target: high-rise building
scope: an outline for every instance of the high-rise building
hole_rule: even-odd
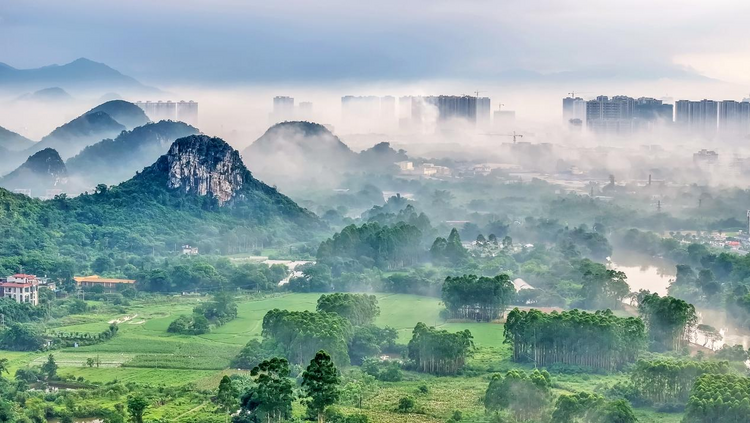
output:
[[[672,104],[665,104],[662,100],[646,97],[640,97],[635,100],[634,118],[645,121],[657,121],[672,122],[674,113]]]
[[[426,103],[436,106],[438,111],[438,120],[443,122],[455,119],[462,119],[472,123],[477,123],[477,97],[469,96],[448,96],[442,95],[440,96],[429,96],[423,98]]]
[[[198,103],[194,101],[190,100],[191,101],[181,101],[176,104],[176,114],[178,120],[192,125],[197,125],[198,121]]]
[[[154,102],[149,101],[141,102],[141,101],[134,103],[143,110],[146,115],[153,121],[168,120],[173,120],[177,119],[177,103],[170,101],[162,101],[161,100]]]
[[[585,120],[587,128],[595,132],[614,134],[630,134],[633,130],[633,119],[635,111],[635,101],[633,98],[624,96],[616,96],[612,98],[605,96],[599,96],[594,100],[586,101],[586,113]]]
[[[342,126],[350,131],[362,131],[369,132],[378,130],[380,126],[381,106],[381,99],[377,96],[353,96],[350,95],[341,97],[342,119]]]
[[[380,98],[380,114],[383,119],[390,121],[396,118],[396,98],[392,96],[384,96]]]
[[[675,106],[675,123],[680,127],[693,133],[705,135],[709,136],[714,135],[717,129],[718,115],[718,102],[704,99],[700,101],[678,100]]]
[[[486,97],[476,97],[476,121],[478,126],[483,128],[487,128],[490,126],[491,118],[491,102],[490,98]]]
[[[576,120],[577,119],[581,121],[585,120],[586,114],[586,101],[579,97],[567,97],[563,99],[563,119],[564,123],[568,123],[572,120]]]
[[[287,96],[276,96],[273,100],[273,111],[269,117],[270,123],[273,124],[285,121],[294,120],[294,98]]]
[[[739,102],[732,100],[725,100],[719,103],[719,129],[722,134],[727,135],[741,136],[750,133],[750,102]]]

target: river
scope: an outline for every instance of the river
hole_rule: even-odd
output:
[[[609,264],[609,268],[624,272],[627,276],[631,291],[636,292],[641,289],[649,290],[663,296],[668,294],[668,287],[674,279],[676,273],[675,264],[668,260],[639,253],[619,250],[614,253]],[[696,311],[699,317],[699,323],[710,325],[717,329],[723,336],[722,340],[710,342],[702,332],[696,331],[693,342],[715,350],[720,349],[724,344],[733,345],[740,344],[746,349],[750,347],[750,331],[734,326],[726,317],[726,313],[722,311],[697,307]]]

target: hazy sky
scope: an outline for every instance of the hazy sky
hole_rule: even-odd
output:
[[[117,1],[87,0],[0,0],[0,61],[22,68],[69,62],[81,56],[106,63],[149,84],[167,81],[202,83],[284,81],[407,81],[433,79],[492,79],[504,71],[524,69],[542,72],[589,72],[605,69],[618,69],[617,78],[658,79],[693,72],[735,83],[750,83],[750,45],[746,31],[750,5],[747,0],[634,0],[613,2],[602,0],[462,0],[458,1],[414,0],[345,1],[341,0],[292,1],[278,0],[139,0]]]

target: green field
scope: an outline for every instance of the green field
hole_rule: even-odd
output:
[[[249,340],[261,336],[263,315],[270,309],[314,310],[319,294],[288,294],[261,298],[245,298],[238,301],[238,318],[208,334],[197,336],[174,335],[167,332],[168,325],[180,314],[189,314],[194,306],[207,297],[171,297],[156,301],[136,303],[128,307],[125,314],[95,313],[70,317],[54,323],[54,331],[97,333],[106,330],[112,320],[129,318],[119,324],[119,332],[113,339],[97,345],[53,351],[62,375],[82,377],[91,382],[119,381],[145,384],[175,386],[191,384],[200,389],[215,389],[222,375],[239,371],[228,369],[230,361]],[[381,383],[375,395],[369,399],[363,412],[376,422],[443,422],[456,410],[462,410],[466,421],[485,421],[484,410],[481,400],[492,372],[504,372],[517,365],[511,362],[509,347],[503,343],[503,325],[498,323],[442,322],[438,316],[442,306],[439,299],[402,294],[377,294],[381,313],[376,322],[377,326],[390,326],[398,330],[400,343],[408,343],[413,327],[420,321],[452,331],[467,329],[473,334],[476,350],[468,362],[467,369],[474,376],[452,377],[437,377],[405,371],[405,380],[397,383]],[[581,390],[597,391],[603,382],[613,382],[618,376],[580,375],[576,376],[554,375],[556,393],[566,393]],[[184,401],[150,409],[150,416],[178,421],[213,411],[212,405]],[[12,372],[21,367],[42,365],[47,354],[36,353],[0,352],[0,356],[9,358]],[[393,411],[402,396],[413,396],[423,412],[416,414],[400,414]],[[657,414],[650,411],[638,410],[641,422],[678,422],[681,415]],[[101,367],[85,367],[88,357],[100,359]],[[425,382],[430,386],[429,394],[417,394],[417,387]],[[344,412],[354,412],[358,410],[342,407]]]

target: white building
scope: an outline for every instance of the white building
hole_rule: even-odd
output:
[[[38,297],[39,281],[35,275],[19,274],[15,274],[7,278],[5,282],[0,282],[0,287],[2,290],[2,296],[5,297],[10,298],[19,303],[29,303],[33,305],[38,305]]]

